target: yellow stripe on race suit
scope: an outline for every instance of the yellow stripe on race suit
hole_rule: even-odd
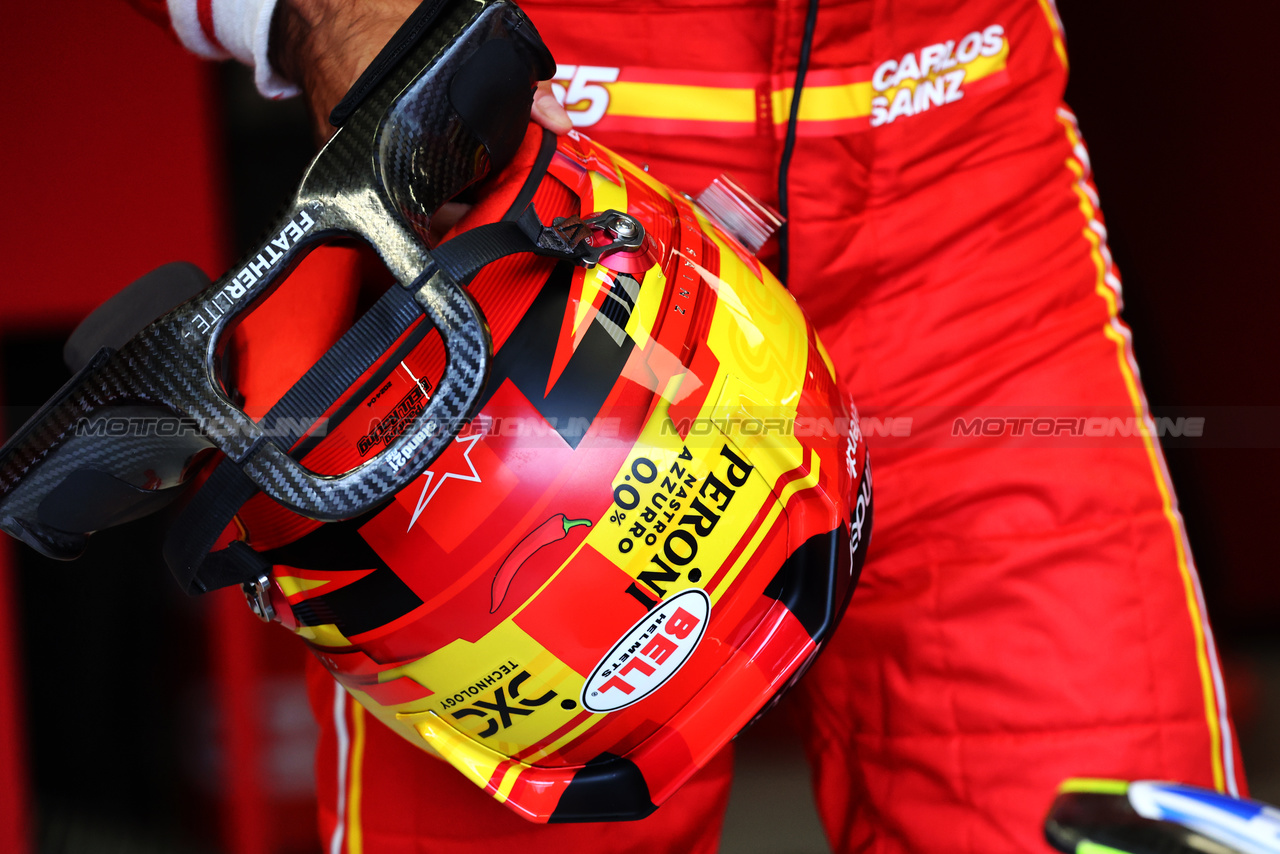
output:
[[[738,87],[694,86],[619,80],[602,84],[609,93],[608,116],[717,122],[754,123],[758,120],[755,89]],[[908,80],[885,92],[876,92],[869,80],[833,85],[808,85],[804,87],[798,118],[803,122],[839,121],[870,116],[873,96],[884,95],[891,99],[902,88],[914,89],[922,80],[934,80],[940,75],[932,74],[920,81]],[[963,85],[969,85],[1004,70],[1009,56],[1009,43],[1006,38],[1000,52],[990,57],[981,56],[959,67],[965,71]],[[794,88],[787,86],[774,89],[769,93],[773,124],[785,124],[789,119]]]
[[[1065,45],[1064,32],[1056,7],[1054,0],[1039,0],[1039,4],[1047,19],[1051,30],[1055,52],[1059,58],[1064,69],[1069,69],[1069,63]]]
[[[615,115],[709,121],[755,121],[756,110],[754,89],[618,81],[605,86],[610,92],[609,113]]]
[[[1216,671],[1216,654],[1212,649],[1212,638],[1202,607],[1194,570],[1190,563],[1181,522],[1153,435],[1144,397],[1137,379],[1127,332],[1119,319],[1118,284],[1110,268],[1109,253],[1103,245],[1093,195],[1088,187],[1086,167],[1076,156],[1066,158],[1066,165],[1075,177],[1073,185],[1085,223],[1081,233],[1090,246],[1090,254],[1097,272],[1095,291],[1105,302],[1109,318],[1102,332],[1115,345],[1118,366],[1135,416],[1160,498],[1162,511],[1171,529],[1178,568],[1183,584],[1186,606],[1190,618],[1203,697],[1205,717],[1210,737],[1212,773],[1215,790],[1238,794],[1234,773],[1226,774],[1223,763],[1232,764],[1229,725],[1225,712],[1220,675]],[[1073,151],[1083,151],[1083,143],[1071,114],[1061,111],[1060,119]]]
[[[870,116],[871,110],[871,100],[876,93],[868,80],[849,84],[826,86],[804,86],[798,117],[799,121],[829,121]],[[775,123],[783,123],[789,120],[794,88],[775,90],[771,93],[772,111]]]
[[[363,765],[366,729],[365,711],[359,702],[352,702],[353,728],[349,785],[347,805],[347,846],[348,854],[363,854],[362,811]]]

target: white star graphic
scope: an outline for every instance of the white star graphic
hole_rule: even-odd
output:
[[[469,443],[462,457],[470,470],[470,474],[445,471],[437,481],[434,470],[429,469],[424,472],[426,479],[409,525],[406,531],[411,530],[413,526],[424,510],[443,484],[450,479],[456,479],[466,482],[480,483],[481,479],[470,458],[470,454],[476,443],[484,436],[483,432],[479,432],[472,435],[456,437],[454,442]]]

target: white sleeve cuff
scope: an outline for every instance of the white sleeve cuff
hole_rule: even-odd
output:
[[[253,68],[255,83],[260,93],[269,98],[289,97],[299,93],[299,88],[282,77],[269,65],[268,50],[271,22],[277,0],[167,0],[172,25],[179,38],[188,49],[200,56],[212,59],[234,58]]]

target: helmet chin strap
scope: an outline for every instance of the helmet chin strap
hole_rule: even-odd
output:
[[[483,345],[482,370],[468,372],[462,396],[468,403],[450,423],[436,422],[435,431],[451,440],[472,416],[480,399],[492,353],[482,314],[461,288],[489,263],[524,251],[592,266],[611,253],[637,251],[645,242],[644,228],[634,217],[612,210],[585,217],[557,217],[550,226],[542,225],[531,203],[517,218],[483,225],[466,231],[431,252],[428,266],[409,288],[392,287],[269,411],[259,423],[275,448],[293,448],[317,420],[422,317],[424,304],[461,293],[466,301],[451,312],[435,307],[438,318],[471,311],[474,315],[445,336],[446,349],[470,332],[476,339],[474,346]],[[224,458],[178,517],[165,541],[164,558],[183,589],[194,595],[234,584],[255,584],[271,565],[244,542],[214,553],[212,548],[243,505],[260,490],[245,469],[256,458],[252,450],[241,463]],[[430,456],[413,456],[413,469],[425,469],[438,455],[438,450]],[[438,394],[445,391],[451,378],[447,369]],[[324,521],[351,517],[339,515]]]

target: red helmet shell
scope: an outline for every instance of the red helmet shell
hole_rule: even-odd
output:
[[[680,195],[584,136],[573,133],[553,140],[531,135],[510,179],[470,219],[533,203],[541,221],[613,209],[630,214],[647,230],[641,251],[608,257],[592,269],[531,255],[512,256],[485,267],[468,288],[489,322],[495,358],[479,413],[418,480],[373,515],[322,527],[257,498],[240,515],[249,540],[275,562],[272,595],[276,611],[363,706],[410,741],[439,754],[494,797],[535,822],[641,818],[659,805],[801,673],[833,630],[852,590],[870,532],[870,480],[864,444],[822,345],[796,303],[760,263]],[[347,416],[303,458],[314,471],[343,471],[375,452],[422,410],[445,363],[440,340],[420,324],[340,407]]]

